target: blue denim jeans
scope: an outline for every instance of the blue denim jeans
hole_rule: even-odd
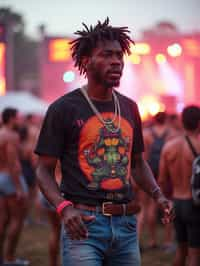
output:
[[[12,195],[16,193],[16,188],[13,181],[12,177],[7,173],[3,172],[0,172],[0,197],[3,197]],[[28,188],[23,176],[20,176],[20,180],[23,191],[26,193],[28,192]]]
[[[62,243],[62,258],[63,266],[140,266],[140,257],[137,233],[136,217],[134,215],[128,216],[123,215],[121,216],[105,216],[100,213],[95,212],[91,211],[81,211],[86,215],[93,215],[97,218],[90,222],[86,222],[85,224],[88,230],[89,234],[88,238],[84,240],[71,240],[64,226],[62,228],[62,233],[61,237]]]

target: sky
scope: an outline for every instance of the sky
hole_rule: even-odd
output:
[[[37,28],[39,24],[45,24],[49,35],[61,35],[72,36],[75,31],[82,28],[81,23],[84,22],[89,25],[94,24],[99,20],[103,20],[108,16],[113,26],[128,26],[133,37],[139,38],[140,34],[142,30],[150,28],[160,21],[169,21],[175,23],[179,29],[183,32],[200,31],[200,0],[118,0],[48,0],[0,0],[0,7],[10,7],[13,11],[21,13],[24,17],[26,28],[26,32],[30,35],[34,37],[38,36]]]

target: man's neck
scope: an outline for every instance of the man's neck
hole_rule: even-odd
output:
[[[92,99],[94,99],[104,101],[111,100],[112,98],[112,89],[114,88],[106,88],[101,85],[93,84],[89,82],[88,81],[88,85],[86,87],[87,92],[89,97]]]

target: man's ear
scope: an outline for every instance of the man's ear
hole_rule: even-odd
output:
[[[83,65],[85,69],[86,71],[89,63],[89,57],[83,57],[82,60]]]

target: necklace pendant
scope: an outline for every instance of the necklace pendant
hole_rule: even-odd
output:
[[[121,113],[119,101],[117,96],[113,90],[112,94],[113,92],[114,104],[114,115],[112,119],[111,120],[109,119],[105,120],[101,114],[97,109],[89,97],[87,93],[86,87],[84,86],[85,87],[81,87],[81,91],[83,95],[87,101],[94,113],[98,118],[99,120],[103,125],[106,129],[107,130],[112,133],[116,133],[120,130],[121,122]],[[117,128],[115,127],[114,122],[117,118],[118,115],[118,124]]]

